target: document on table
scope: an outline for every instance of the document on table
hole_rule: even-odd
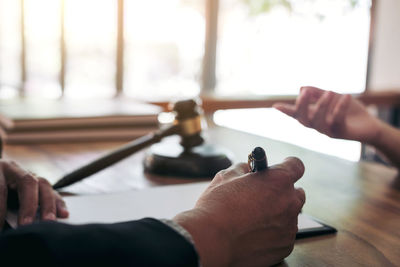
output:
[[[67,206],[71,216],[67,219],[61,219],[58,221],[73,224],[102,223],[113,223],[140,219],[145,217],[162,218],[170,219],[180,212],[193,208],[197,200],[201,194],[206,188],[209,182],[203,182],[180,185],[174,185],[162,186],[140,190],[108,194],[64,197]],[[335,231],[334,229],[313,219],[306,215],[300,214],[298,218],[299,238],[307,236],[331,232]],[[8,212],[7,217],[7,221],[14,229],[17,225],[17,216],[15,212]]]

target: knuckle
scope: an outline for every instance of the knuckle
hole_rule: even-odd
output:
[[[14,166],[18,166],[18,165],[15,161],[11,160],[10,159],[7,163]]]
[[[29,173],[24,174],[26,175],[21,176],[19,180],[21,183],[33,185],[37,185],[38,183],[38,179],[33,175]]]
[[[303,87],[302,88],[301,87],[302,91],[303,96],[305,93],[305,95],[310,93],[311,89],[310,87]]]
[[[39,185],[42,186],[51,187],[51,185],[47,179],[40,177],[39,176],[38,181]]]
[[[241,163],[237,163],[226,169],[228,171],[236,170],[240,170],[244,167],[242,166],[246,166],[248,165],[242,162]]]
[[[335,93],[332,91],[330,90],[326,92],[327,97],[330,97],[334,95]]]
[[[241,162],[243,163],[239,163],[235,165],[235,168],[239,169],[240,171],[244,172],[248,171],[248,164],[246,163]]]
[[[13,167],[17,167],[18,168],[19,166],[15,161],[11,160],[4,160],[3,162],[2,160],[2,164],[1,162],[3,168],[11,169],[9,168]]]
[[[226,178],[226,176],[227,170],[222,170],[218,172],[214,177],[212,181],[215,183],[222,183]]]
[[[215,179],[226,179],[241,175],[245,173],[247,173],[248,169],[247,164],[243,163],[240,163],[236,164],[227,169],[224,169],[220,171],[215,175]]]
[[[226,175],[227,171],[225,168],[224,170],[220,170],[215,176],[215,178],[217,178],[221,179]]]

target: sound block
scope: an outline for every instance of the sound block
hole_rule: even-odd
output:
[[[186,178],[213,178],[218,171],[225,169],[232,165],[232,162],[229,158],[230,152],[222,147],[210,144],[203,144],[199,146],[193,147],[188,150],[184,150],[182,146],[177,143],[169,142],[162,143],[164,142],[151,146],[146,155],[143,164],[146,172],[163,176],[172,176]]]

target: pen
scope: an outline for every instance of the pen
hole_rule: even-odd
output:
[[[266,154],[264,149],[260,147],[257,147],[253,149],[253,150],[248,156],[248,162],[249,170],[252,172],[256,172],[264,170],[268,168],[268,166]]]

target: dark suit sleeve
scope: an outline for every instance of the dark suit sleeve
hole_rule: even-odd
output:
[[[198,257],[192,244],[170,227],[155,219],[147,218],[142,220],[113,224],[92,224],[76,226],[53,222],[44,222],[8,231],[0,236],[0,266],[7,266],[198,266]]]

